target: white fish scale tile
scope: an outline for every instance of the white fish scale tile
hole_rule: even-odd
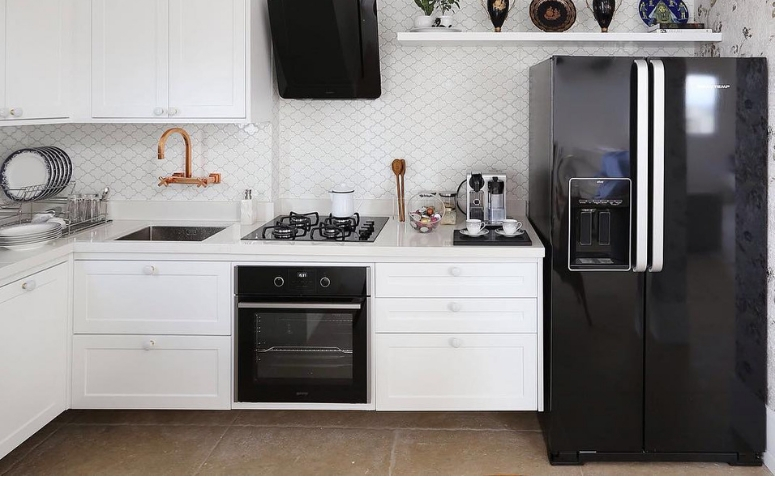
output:
[[[223,184],[205,189],[177,186],[157,188],[157,178],[183,169],[183,143],[178,137],[170,139],[167,159],[159,162],[154,155],[158,138],[169,125],[95,124],[0,128],[0,155],[25,146],[59,145],[72,155],[80,191],[97,190],[109,184],[116,200],[238,200],[247,187],[261,200],[284,198],[323,198],[331,187],[343,181],[356,185],[362,198],[391,198],[396,183],[388,165],[396,156],[408,160],[407,187],[409,194],[424,189],[453,189],[471,169],[504,171],[512,178],[508,192],[523,200],[527,198],[528,137],[528,67],[554,54],[603,55],[693,55],[694,48],[640,48],[636,46],[567,45],[561,48],[530,47],[520,48],[429,48],[401,47],[395,40],[396,32],[409,29],[418,11],[411,0],[384,0],[379,2],[380,50],[384,94],[376,101],[294,101],[278,99],[273,102],[274,117],[270,123],[257,125],[184,125],[193,136],[195,173],[223,172]],[[492,28],[479,0],[470,0],[455,14],[456,23],[467,30],[488,31]],[[637,15],[637,0],[625,0],[613,22],[612,31],[638,31],[643,28]],[[537,31],[528,18],[528,0],[517,0],[503,30],[508,31]],[[578,20],[572,31],[597,31],[597,26],[582,0],[578,0]]]

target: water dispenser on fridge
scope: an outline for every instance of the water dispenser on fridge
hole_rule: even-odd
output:
[[[573,271],[587,271],[591,270],[610,271],[625,271],[631,269],[631,195],[632,187],[630,179],[620,178],[574,178],[570,180],[569,246],[569,269]]]

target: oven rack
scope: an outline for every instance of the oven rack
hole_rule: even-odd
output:
[[[304,353],[337,353],[352,354],[354,350],[345,350],[338,347],[309,347],[287,346],[275,346],[265,349],[255,349],[257,353],[287,352]]]

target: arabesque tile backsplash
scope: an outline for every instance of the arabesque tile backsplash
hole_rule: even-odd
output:
[[[115,200],[146,200],[229,201],[241,199],[243,189],[253,188],[255,197],[268,201],[279,198],[323,198],[330,187],[343,182],[355,186],[361,198],[390,198],[396,189],[389,163],[397,156],[408,160],[407,191],[454,189],[470,169],[506,172],[512,180],[509,193],[522,200],[527,200],[528,137],[528,67],[554,54],[593,55],[694,55],[694,47],[657,47],[568,45],[558,48],[544,46],[467,48],[437,48],[401,47],[396,40],[396,32],[407,30],[419,11],[412,0],[384,0],[379,3],[380,52],[383,83],[383,96],[376,101],[277,101],[273,122],[259,125],[184,125],[193,137],[196,173],[222,172],[224,183],[205,190],[180,186],[158,188],[158,177],[182,169],[182,140],[170,139],[170,152],[164,161],[156,160],[156,143],[165,125],[71,125],[0,128],[0,156],[23,146],[56,145],[66,149],[74,159],[79,191],[98,190],[110,185]],[[492,28],[479,0],[464,0],[454,18],[462,29],[484,31]],[[638,0],[624,0],[610,31],[643,31],[637,11]],[[517,0],[503,31],[536,31],[528,17],[528,0]],[[583,0],[577,1],[578,19],[572,31],[596,31],[598,27]]]

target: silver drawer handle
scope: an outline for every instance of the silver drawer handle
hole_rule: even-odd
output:
[[[288,309],[292,310],[305,309],[336,310],[340,309],[349,310],[360,310],[363,306],[360,304],[343,304],[321,303],[239,303],[237,308],[244,309]]]

